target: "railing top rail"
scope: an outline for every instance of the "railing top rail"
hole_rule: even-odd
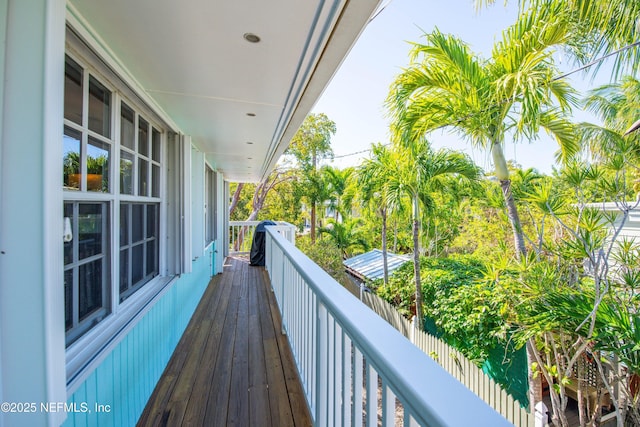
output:
[[[232,226],[255,226],[261,223],[263,221],[259,220],[254,220],[256,221],[229,221],[229,225]],[[295,228],[295,226],[285,221],[273,221],[276,222],[277,226],[288,226],[294,228]]]
[[[339,284],[329,275],[277,232],[266,227],[267,233],[288,257],[299,273],[306,281],[317,297],[361,350],[367,359],[387,381],[403,404],[409,406],[413,415],[420,424],[437,427],[467,426],[475,425],[512,426],[508,421],[486,404],[380,317],[373,312]]]

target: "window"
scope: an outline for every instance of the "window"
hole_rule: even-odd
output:
[[[216,214],[215,210],[216,190],[216,173],[208,167],[206,167],[205,178],[205,245],[208,245],[216,239],[216,220],[215,222]]]
[[[80,60],[67,56],[65,64],[63,165],[64,215],[71,225],[72,239],[64,244],[65,321],[68,346],[110,315],[118,313],[120,305],[160,274],[159,235],[163,132],[151,121],[152,115],[125,98],[124,91],[119,92],[117,79],[108,80]]]
[[[151,125],[124,102],[121,103],[121,141],[120,164],[121,168],[120,175],[120,194],[136,195],[150,197],[160,197],[160,174],[161,166],[160,162],[161,144],[161,132]]]
[[[64,189],[110,193],[109,167],[113,142],[110,138],[111,120],[111,110],[110,106],[111,94],[99,81],[92,77],[87,78],[87,74],[83,68],[68,57],[65,66],[65,91],[64,114],[65,119],[64,136],[63,169],[63,185]],[[85,104],[89,104],[86,118],[83,113]],[[89,89],[85,95],[85,88]]]
[[[121,203],[120,208],[120,276],[119,289],[120,301],[122,302],[143,285],[158,274],[158,204]]]
[[[109,289],[108,285],[109,259],[109,237],[108,232],[109,216],[107,203],[94,203],[64,202],[64,216],[70,219],[72,232],[75,237],[70,241],[64,243],[64,283],[65,305],[65,326],[67,333],[67,344],[72,342],[89,329],[109,314],[111,309]]]

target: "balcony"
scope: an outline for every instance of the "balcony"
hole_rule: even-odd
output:
[[[329,426],[356,425],[377,426],[426,426],[433,427],[478,425],[507,426],[511,424],[483,402],[393,328],[359,301],[298,250],[287,238],[293,237],[292,229],[284,225],[266,228],[266,267],[249,267],[247,260],[237,256],[228,257],[224,273],[213,279],[139,421],[139,425],[303,425]]]
[[[245,426],[278,426],[311,425],[311,420],[285,336],[281,334],[280,316],[264,269],[249,266],[247,259],[239,256],[226,259],[224,274],[215,277],[210,283],[169,363],[138,422],[139,426],[164,426],[195,425],[218,426],[232,425]]]

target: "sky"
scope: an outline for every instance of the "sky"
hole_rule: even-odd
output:
[[[353,155],[349,154],[368,150],[372,143],[389,143],[389,122],[383,106],[390,84],[408,62],[410,43],[424,41],[423,35],[437,27],[441,32],[455,34],[469,44],[472,50],[485,58],[489,57],[494,41],[501,37],[501,31],[516,21],[518,1],[510,1],[506,8],[501,0],[491,7],[476,11],[472,0],[390,0],[384,0],[382,5],[388,4],[364,30],[313,109],[312,113],[324,113],[336,124],[337,132],[331,139],[335,158],[327,164],[340,168],[355,166],[368,156],[368,152]],[[550,173],[554,164],[554,155],[558,145],[548,136],[531,143],[505,144],[505,153],[508,160],[513,160],[525,168],[532,167],[543,173]],[[485,149],[470,146],[457,135],[445,131],[435,133],[429,138],[435,149],[445,147],[467,153],[485,171],[492,171],[491,159]],[[605,82],[592,82],[577,75],[572,82],[580,91]],[[591,115],[578,112],[575,116],[581,120],[595,120]],[[573,68],[567,63],[563,68],[566,72]]]

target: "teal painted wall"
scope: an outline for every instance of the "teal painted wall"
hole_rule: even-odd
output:
[[[167,364],[210,280],[211,260],[210,256],[203,256],[194,262],[192,273],[183,275],[149,311],[75,392],[68,401],[70,408],[75,410],[69,411],[64,426],[83,426],[118,427],[135,426],[156,384]],[[109,405],[109,411],[97,412],[95,404]]]

